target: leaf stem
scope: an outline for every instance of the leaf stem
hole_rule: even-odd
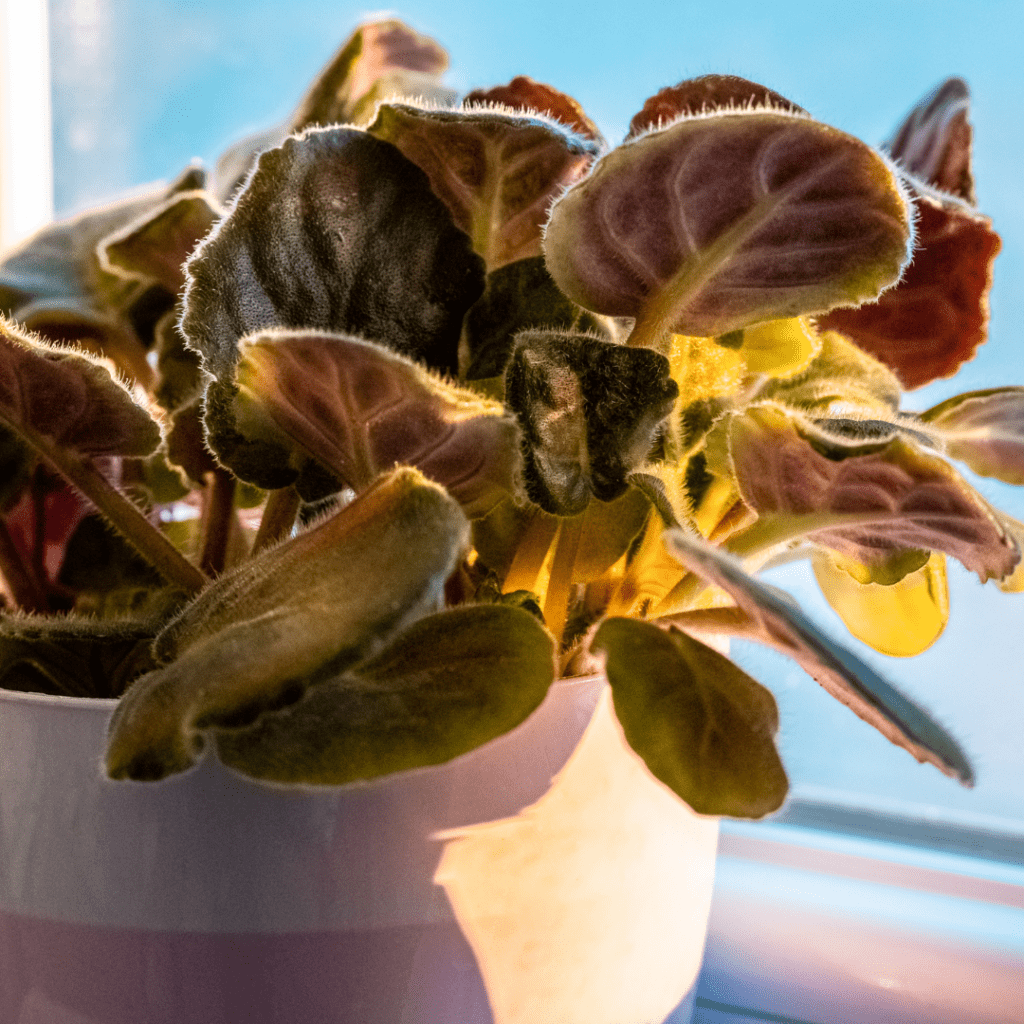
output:
[[[582,531],[584,515],[580,514],[560,521],[549,583],[543,607],[544,618],[548,628],[555,637],[560,640],[564,630],[572,587],[572,579]]]
[[[254,556],[263,550],[272,546],[290,534],[300,507],[301,499],[293,486],[270,491],[250,555]]]
[[[206,474],[207,480],[204,492],[203,539],[201,546],[200,570],[213,578],[223,572],[226,562],[228,547],[234,519],[234,499],[237,479],[226,469],[219,467],[211,473]]]
[[[34,612],[46,611],[48,606],[46,597],[39,580],[27,567],[4,520],[0,517],[0,571],[10,588],[12,597],[17,605],[25,611]]]
[[[538,509],[519,543],[502,587],[502,593],[510,593],[519,590],[535,591],[536,585],[552,542],[558,529],[558,519]]]

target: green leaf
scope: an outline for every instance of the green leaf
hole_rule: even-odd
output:
[[[554,642],[534,616],[519,608],[494,604],[456,608],[418,620],[395,638],[378,655],[308,689],[300,701],[263,716],[247,728],[217,731],[217,753],[226,764],[250,776],[281,782],[339,785],[448,761],[514,729],[540,705],[554,677]]]
[[[761,405],[733,418],[730,430],[730,449],[737,482],[743,500],[761,516],[802,517],[807,521],[801,532],[815,542],[868,565],[876,564],[899,549],[944,550],[983,580],[1005,578],[1019,562],[1021,553],[986,503],[942,456],[925,451],[894,428],[879,439],[847,439],[807,422],[777,406]]]
[[[974,771],[958,742],[918,706],[880,677],[872,668],[834,641],[807,617],[789,595],[750,576],[732,556],[680,530],[668,530],[664,536],[667,551],[687,569],[730,595],[742,613],[722,631],[771,646],[797,661],[821,686],[894,743],[909,751],[918,761],[928,762],[967,786],[973,786]]]
[[[545,234],[544,251],[552,277],[571,300],[603,314],[638,318],[630,344],[659,347],[670,332],[700,337],[719,336],[752,324],[868,302],[898,279],[912,248],[911,212],[892,169],[880,155],[859,140],[800,115],[755,109],[722,111],[684,119],[629,142],[602,158],[588,177],[567,191],[553,206]]]
[[[921,421],[937,433],[949,455],[964,462],[977,474],[1017,485],[1024,484],[1024,387],[1003,387],[971,392],[955,396],[921,413]]]
[[[398,464],[416,466],[430,479],[445,486],[470,516],[482,515],[514,491],[518,468],[518,428],[503,406],[452,384],[403,357],[372,344],[344,336],[280,331],[266,332],[241,340],[236,421],[251,424],[258,417],[269,417],[280,433],[358,492],[380,474]],[[221,457],[245,479],[249,478],[246,465],[234,465],[228,453]]]
[[[274,326],[348,333],[371,340],[454,374],[463,315],[484,290],[483,266],[420,170],[393,147],[355,128],[310,130],[261,155],[257,167],[230,212],[190,259],[182,328],[190,346],[203,355],[205,367],[223,383],[232,380],[239,341],[245,335]]]
[[[698,813],[758,819],[780,807],[788,791],[788,780],[772,739],[778,728],[778,713],[773,695],[721,654],[677,630],[667,632],[651,624],[624,618],[609,618],[599,627],[590,648],[606,655],[605,670],[611,687],[615,711],[627,740],[652,773]]]
[[[109,776],[152,780],[190,767],[202,747],[202,730],[212,726],[237,727],[250,723],[262,712],[297,700],[308,685],[332,676],[374,653],[395,633],[440,605],[445,581],[467,549],[468,525],[456,502],[414,470],[400,469],[379,481],[338,513],[296,537],[223,574],[157,636],[153,650],[161,667],[137,682],[119,706],[112,723],[106,763]]]
[[[523,434],[524,477],[528,496],[548,513],[571,517],[584,511],[592,494],[602,501],[612,501],[627,491],[627,476],[648,458],[658,432],[678,396],[678,385],[670,378],[668,359],[648,350],[627,348],[587,335],[553,331],[525,331],[517,336],[514,351],[506,371],[506,402],[518,415]]]
[[[484,106],[450,110],[421,109],[412,105],[382,104],[368,132],[391,143],[426,173],[436,194],[445,202],[456,224],[471,237],[474,249],[483,257],[490,272],[514,261],[541,255],[541,233],[551,201],[567,186],[582,177],[599,151],[599,144],[538,113],[512,114]]]

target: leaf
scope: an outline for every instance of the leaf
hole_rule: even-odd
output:
[[[512,351],[516,334],[527,329],[552,329],[594,334],[613,341],[608,322],[573,303],[562,294],[549,275],[541,256],[515,261],[488,274],[485,293],[467,313],[463,331],[467,367],[463,376],[468,380],[489,379],[503,374]]]
[[[953,375],[986,339],[989,315],[988,295],[992,281],[992,265],[1001,247],[999,236],[992,230],[990,220],[965,204],[936,193],[916,194],[918,247],[901,282],[872,303],[856,309],[836,309],[818,321],[821,328],[841,332],[893,370],[907,390]]]
[[[796,113],[807,113],[802,108],[770,89],[734,75],[710,74],[681,82],[675,86],[665,88],[646,100],[642,109],[632,119],[626,141],[631,140],[653,129],[658,129],[682,117],[690,117],[725,110],[765,108]]]
[[[821,348],[821,342],[813,328],[801,317],[766,322],[716,338],[717,343],[735,348],[742,357],[748,373],[784,378],[792,377],[806,369]]]
[[[904,748],[920,762],[929,762],[967,786],[973,786],[974,770],[957,742],[925,712],[880,677],[868,665],[827,636],[800,609],[788,595],[749,576],[733,557],[679,530],[665,531],[666,548],[682,564],[708,582],[729,593],[744,614],[726,631],[774,647],[798,662],[821,686],[895,744]]]
[[[310,688],[298,702],[264,716],[246,728],[218,731],[216,742],[221,760],[245,774],[279,782],[340,785],[448,761],[514,729],[540,705],[554,677],[554,643],[544,628],[530,612],[503,604],[458,607],[418,620],[391,641],[378,655]]]
[[[887,586],[877,582],[860,582],[828,553],[818,552],[812,562],[816,578],[824,596],[853,635],[876,650],[893,657],[912,657],[929,648],[943,632],[949,617],[949,601],[944,555],[937,553],[926,554],[925,564]]]
[[[610,502],[591,501],[583,515],[578,551],[573,568],[572,582],[586,584],[598,579],[626,553],[642,531],[649,517],[652,501],[636,483],[637,474],[630,474],[629,482],[633,484],[622,496]]]
[[[921,420],[940,437],[948,454],[964,462],[979,475],[997,478],[1007,483],[1024,484],[1024,387],[1005,387],[965,393],[946,400],[921,414]]]
[[[156,281],[174,296],[185,286],[184,264],[201,239],[207,234],[222,213],[220,206],[210,194],[203,191],[191,191],[172,195],[154,210],[147,210],[141,217],[107,237],[100,245],[99,258],[103,269],[129,280]]]
[[[152,388],[152,394],[157,403],[166,411],[172,413],[202,397],[205,383],[199,354],[187,347],[186,340],[177,326],[182,312],[179,304],[159,319],[154,332],[157,376]]]
[[[799,115],[750,109],[685,119],[631,141],[602,158],[587,178],[570,189],[553,205],[543,248],[552,277],[570,299],[599,313],[638,318],[630,344],[657,346],[668,332],[702,337],[717,336],[763,321],[823,312],[833,307],[867,302],[899,278],[911,241],[910,210],[892,170],[880,155],[853,137]]]
[[[977,205],[971,166],[972,128],[968,119],[969,107],[969,88],[962,78],[952,77],[943,82],[917,104],[883,147],[908,173],[925,181],[941,191],[958,196],[972,205]]]
[[[389,145],[353,128],[314,129],[262,154],[256,168],[230,212],[190,259],[181,328],[191,347],[202,354],[206,368],[224,384],[233,377],[239,338],[267,327],[310,328],[362,336],[454,374],[463,315],[484,290],[483,266],[420,170]]]
[[[584,175],[600,149],[597,143],[538,113],[512,114],[481,106],[454,110],[420,109],[411,105],[383,104],[368,132],[391,143],[426,173],[432,187],[448,208],[456,224],[470,236],[475,251],[483,257],[490,272],[511,262],[541,255],[541,233],[550,204],[560,191]]]
[[[731,422],[730,447],[738,485],[743,499],[761,516],[807,517],[805,536],[852,559],[870,565],[899,549],[917,548],[944,551],[978,574],[981,581],[1008,576],[1020,559],[1020,551],[1000,525],[988,505],[942,457],[924,451],[902,434],[883,436],[880,440],[850,441],[799,420],[776,406],[754,406]]]
[[[161,440],[159,426],[99,361],[80,352],[50,345],[23,332],[4,318],[0,318],[0,420],[36,451],[48,457],[57,450],[85,456],[121,455],[144,456],[155,450]]]
[[[605,143],[600,131],[575,99],[549,85],[540,83],[529,77],[520,75],[515,77],[506,85],[470,91],[463,99],[463,108],[491,105],[502,107],[509,111],[538,112],[568,127],[576,134],[591,140],[604,149]]]
[[[591,650],[606,653],[605,670],[611,687],[616,716],[631,747],[644,761],[650,772],[699,813],[759,818],[781,807],[789,785],[772,738],[778,729],[778,711],[772,694],[744,673],[726,657],[678,630],[667,632],[651,624],[624,618],[611,618],[602,623],[591,643]]]
[[[161,667],[137,682],[119,706],[112,721],[106,764],[112,778],[156,779],[190,767],[202,746],[201,731],[211,726],[242,727],[264,711],[298,699],[309,684],[330,677],[374,653],[394,634],[440,604],[445,580],[464,554],[468,539],[467,521],[453,500],[414,470],[400,469],[380,481],[340,511],[304,533],[223,574],[158,635],[152,649]]]
[[[663,420],[670,413],[679,389],[668,375],[668,359],[651,351],[628,348],[585,335],[551,331],[520,332],[506,372],[506,399],[522,426],[525,486],[529,497],[547,512],[570,517],[583,512],[592,494],[607,502],[626,492],[628,474],[647,459]]]
[[[361,340],[343,336],[277,330],[244,338],[239,346],[237,419],[251,423],[254,411],[269,417],[286,437],[358,492],[395,465],[414,465],[430,479],[445,486],[470,516],[483,514],[514,491],[518,465],[518,427],[502,406],[444,381],[408,359]],[[243,480],[249,478],[244,466],[238,467]]]

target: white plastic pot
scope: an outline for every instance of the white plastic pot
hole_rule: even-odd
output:
[[[210,756],[190,772],[158,784],[112,783],[101,776],[100,759],[112,703],[0,692],[0,1020],[5,1024],[517,1024],[677,1024],[690,1021],[712,890],[718,821],[694,815],[651,778],[623,741],[602,680],[556,683],[544,705],[516,731],[446,765],[341,789],[271,788],[237,776]]]

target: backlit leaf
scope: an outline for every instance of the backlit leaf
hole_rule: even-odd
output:
[[[216,742],[221,760],[247,775],[282,782],[339,785],[447,761],[513,729],[540,705],[554,677],[554,642],[543,626],[527,611],[505,604],[457,607],[419,620],[395,637],[380,654],[310,688],[299,701],[265,716],[246,728],[218,731]]]
[[[545,234],[544,250],[551,276],[571,299],[600,313],[638,318],[631,344],[660,345],[667,332],[714,337],[763,321],[791,317],[869,301],[897,279],[910,251],[910,211],[891,168],[878,153],[852,137],[800,115],[753,110],[687,118],[636,139],[603,156],[590,175],[555,202]]]
[[[392,147],[357,129],[340,127],[306,132],[261,155],[255,171],[230,211],[190,259],[182,328],[191,346],[202,354],[207,368],[224,383],[233,376],[239,338],[267,327],[309,328],[355,334],[454,373],[463,315],[483,291],[483,266],[420,170]]]
[[[795,418],[777,406],[756,406],[732,421],[729,443],[741,497],[761,516],[805,516],[809,523],[804,533],[816,542],[869,565],[899,549],[917,548],[947,552],[984,580],[1005,578],[1019,562],[1021,552],[999,524],[988,505],[942,457],[923,450],[900,432],[875,440],[851,441]]]
[[[667,632],[651,624],[624,618],[611,618],[602,623],[591,643],[591,650],[606,654],[605,670],[611,687],[616,716],[631,747],[643,759],[651,773],[699,813],[757,818],[780,808],[789,786],[772,737],[778,729],[778,712],[773,696],[723,655],[678,630]]]
[[[676,529],[665,533],[666,548],[691,571],[730,594],[742,612],[727,632],[773,646],[798,662],[826,690],[897,745],[909,751],[918,761],[930,763],[968,786],[973,785],[974,771],[958,743],[923,710],[893,687],[854,654],[833,641],[808,618],[788,595],[748,575],[734,557]]]
[[[463,99],[463,106],[496,105],[512,110],[541,113],[572,129],[577,134],[594,141],[604,148],[604,141],[600,132],[575,99],[549,85],[538,82],[527,76],[515,76],[507,85],[470,91]]]
[[[958,200],[919,190],[915,198],[919,216],[917,222],[918,246],[901,282],[874,302],[856,309],[836,309],[818,321],[821,327],[842,332],[894,371],[906,388],[911,389],[954,374],[961,364],[972,358],[977,347],[986,340],[989,315],[988,295],[992,280],[992,264],[1002,245],[988,218]]]
[[[342,510],[303,533],[221,575],[156,638],[153,650],[161,667],[138,681],[120,704],[112,722],[106,765],[111,778],[155,779],[188,768],[202,747],[201,730],[213,726],[243,726],[264,711],[296,700],[310,683],[331,677],[377,651],[396,631],[439,606],[446,578],[465,553],[469,528],[456,502],[414,470],[401,469],[378,482]]]
[[[490,272],[514,261],[541,255],[541,232],[550,204],[557,194],[584,174],[600,150],[597,143],[538,113],[515,114],[484,107],[443,110],[421,109],[410,105],[384,104],[368,130],[372,135],[392,143],[426,173],[435,192],[447,204],[456,225],[466,231]]]
[[[792,377],[804,370],[820,350],[821,342],[816,333],[804,318],[789,318],[756,325],[716,339],[721,345],[729,341],[742,357],[748,373],[784,378]]]

